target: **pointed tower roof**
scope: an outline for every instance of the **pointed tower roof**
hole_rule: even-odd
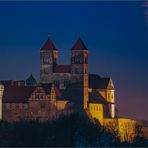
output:
[[[42,50],[58,50],[54,44],[50,37],[49,36],[46,42],[45,42],[41,49]]]
[[[26,81],[35,81],[37,80],[33,77],[32,72],[29,77],[28,77]]]
[[[37,82],[35,78],[34,78],[32,74],[26,79],[26,85],[29,86],[36,86]]]
[[[78,38],[76,42],[73,46],[71,50],[88,50],[85,45],[81,39],[82,38]]]

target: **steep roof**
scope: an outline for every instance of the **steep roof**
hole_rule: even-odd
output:
[[[31,80],[36,81],[32,74],[27,78],[27,80]]]
[[[12,85],[8,86],[5,86],[4,91],[3,97],[2,99],[3,103],[27,103],[29,98],[38,86],[34,87],[31,87],[20,85],[21,86],[17,85]],[[44,90],[47,93],[45,94],[50,94],[51,89],[52,85],[51,83],[49,84],[40,84],[40,85]],[[57,96],[57,100],[64,100],[63,97],[62,93],[61,92],[56,85],[55,87],[54,85],[55,92]]]
[[[71,65],[57,65],[55,68],[55,73],[70,73],[71,71]]]
[[[47,41],[45,42],[43,46],[40,50],[58,50],[52,40],[48,37]]]
[[[29,100],[28,99],[31,95],[35,89],[35,87],[27,87],[22,85],[18,86],[20,85],[11,85],[9,86],[5,86],[3,97],[2,99],[3,103],[25,103]]]
[[[88,50],[83,42],[79,37],[76,42],[71,49],[72,50]]]
[[[114,88],[113,84],[110,84],[111,80],[111,78],[107,77],[103,78],[105,77],[101,77],[98,75],[93,74],[89,74],[89,87],[93,88],[94,89],[114,89]]]
[[[50,94],[51,89],[52,87],[52,83],[47,83],[45,84],[41,84],[41,85],[46,93],[46,94]],[[63,95],[59,88],[55,85],[54,86],[55,92],[57,96],[58,101],[59,100],[63,100]]]
[[[107,102],[101,95],[98,91],[94,90],[93,91],[89,93],[89,103],[94,103],[107,104]]]
[[[36,83],[36,79],[34,78],[32,74],[26,79],[26,82],[32,82]]]

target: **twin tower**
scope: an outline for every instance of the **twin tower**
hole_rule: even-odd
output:
[[[40,50],[40,79],[41,83],[53,83],[57,86],[62,90],[66,89],[67,88],[69,84],[78,83],[82,83],[83,85],[83,100],[84,100],[83,104],[83,108],[86,109],[87,109],[88,97],[88,50],[81,39],[79,37],[78,39],[71,49],[71,64],[69,65],[59,65],[58,62],[58,50],[53,42],[49,37],[46,42],[45,42],[43,46]]]

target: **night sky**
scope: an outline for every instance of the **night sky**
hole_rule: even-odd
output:
[[[125,117],[148,120],[148,40],[148,3],[140,2],[99,2],[80,2],[77,1],[73,2],[0,2],[0,79],[9,80],[7,79],[20,80],[25,79],[32,73],[38,81],[39,79],[39,50],[43,44],[47,40],[48,32],[59,50],[59,63],[68,64],[70,63],[70,49],[80,35],[89,50],[89,72],[97,74],[101,76],[108,76],[112,77],[114,83],[116,96],[116,104],[118,111],[118,115]]]

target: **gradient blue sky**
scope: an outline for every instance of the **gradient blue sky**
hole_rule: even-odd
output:
[[[144,6],[144,2],[96,2],[75,2],[0,2],[0,75],[0,79],[26,79],[31,72],[39,80],[39,50],[47,38],[48,32],[51,34],[51,37],[59,50],[59,63],[70,63],[70,49],[78,37],[79,35],[85,43],[89,50],[89,72],[98,74],[102,76],[111,76],[115,85],[116,93],[116,101],[118,112],[121,116],[148,120],[148,40],[148,25],[146,19],[145,12],[148,8]]]

